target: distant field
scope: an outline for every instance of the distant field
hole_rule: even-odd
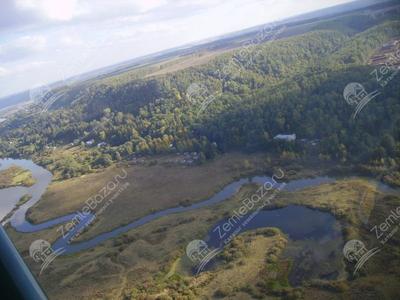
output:
[[[209,62],[220,54],[232,51],[232,49],[227,50],[218,50],[214,52],[203,52],[168,61],[164,63],[153,66],[160,69],[157,71],[151,72],[145,76],[145,78],[154,76],[158,76],[166,74],[171,73],[191,67],[193,67],[205,64]]]

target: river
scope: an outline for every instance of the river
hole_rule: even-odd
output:
[[[289,206],[284,208],[271,210],[262,210],[243,227],[239,229],[234,225],[230,231],[238,233],[248,230],[264,227],[277,227],[287,234],[295,247],[289,247],[285,252],[288,257],[299,257],[303,255],[302,251],[298,252],[298,249],[306,249],[314,257],[309,261],[318,262],[329,261],[333,252],[339,255],[343,243],[340,224],[331,214],[299,206]],[[11,215],[6,221],[11,223],[12,228],[20,232],[37,232],[76,219],[76,214],[67,214],[39,224],[32,224],[26,220],[26,214],[29,208],[39,201],[52,180],[52,173],[28,160],[0,159],[0,171],[14,165],[30,170],[36,182],[32,187],[14,187],[0,190],[0,220],[14,209]],[[178,206],[153,213],[111,231],[100,234],[91,239],[79,242],[70,241],[93,220],[94,215],[89,213],[83,217],[80,221],[65,237],[61,237],[53,243],[52,247],[55,251],[62,250],[63,254],[71,254],[94,247],[107,240],[167,215],[186,212],[217,204],[228,199],[238,191],[245,184],[252,183],[264,184],[272,181],[271,177],[265,176],[255,176],[251,178],[242,178],[225,186],[222,190],[205,200],[189,206]],[[283,190],[293,192],[301,189],[335,181],[332,177],[317,177],[290,181],[281,186]],[[223,219],[212,227],[209,233],[205,238],[210,247],[221,247],[223,241],[217,234],[215,228],[227,221]],[[298,283],[298,277],[302,279],[307,276],[303,273],[313,273],[296,266],[291,275],[292,283]],[[27,194],[31,195],[31,200],[14,210],[16,205],[22,196]],[[386,192],[394,190],[379,182],[378,187]],[[295,263],[303,260],[295,259]],[[337,275],[334,270],[330,273]],[[303,261],[298,265],[304,265]],[[324,276],[320,274],[316,277]]]
[[[293,268],[289,277],[291,284],[296,285],[306,278],[336,278],[343,270],[341,250],[343,246],[342,229],[338,221],[329,213],[311,209],[306,207],[291,205],[283,208],[268,210],[261,210],[243,226],[241,222],[231,227],[227,235],[238,234],[248,230],[265,227],[276,227],[289,237],[291,241],[283,255],[293,260]],[[26,220],[26,214],[29,208],[39,201],[52,180],[52,173],[28,160],[0,159],[0,171],[14,165],[30,170],[36,182],[32,187],[14,187],[0,190],[0,219],[13,211],[6,221],[16,230],[20,232],[37,232],[76,219],[76,214],[67,214],[39,224],[32,224]],[[105,241],[160,218],[164,216],[191,211],[216,204],[228,199],[236,193],[244,184],[253,183],[264,185],[268,182],[274,182],[270,176],[255,176],[250,178],[242,178],[227,185],[221,190],[208,199],[189,206],[180,206],[159,211],[145,216],[126,225],[121,226],[111,231],[100,234],[91,239],[79,242],[70,242],[73,238],[91,222],[95,216],[90,213],[84,216],[80,221],[67,235],[56,240],[52,246],[53,250],[63,254],[71,254],[92,248]],[[336,181],[330,177],[317,177],[290,181],[278,184],[282,190],[291,192]],[[216,229],[226,223],[227,219],[222,218],[218,223],[214,224],[205,239],[210,248],[219,248],[224,247],[224,241]],[[20,198],[27,194],[32,198],[26,203],[15,209]],[[378,187],[386,192],[394,190],[379,182]],[[323,271],[319,266],[323,262],[325,266]]]
[[[4,170],[12,165],[15,165],[31,171],[36,183],[30,187],[15,187],[0,190],[0,206],[1,218],[8,214],[15,206],[21,197],[27,194],[33,196],[28,202],[18,208],[8,220],[13,228],[20,232],[35,232],[49,228],[72,220],[77,214],[70,214],[55,218],[39,224],[32,224],[26,220],[26,213],[28,209],[38,202],[46,190],[52,179],[52,173],[28,160],[0,159],[0,170]],[[271,182],[271,178],[267,176],[257,176],[250,178],[243,178],[231,183],[227,185],[220,191],[208,199],[189,206],[180,206],[156,212],[108,232],[103,233],[89,240],[70,244],[70,240],[90,222],[94,217],[91,213],[81,219],[79,224],[64,237],[59,238],[53,245],[54,249],[64,248],[64,254],[70,254],[91,248],[105,241],[137,227],[141,226],[164,216],[172,214],[185,212],[216,204],[225,200],[233,195],[245,184],[252,182],[263,184],[268,181]],[[289,191],[293,191],[307,187],[334,181],[334,179],[327,177],[316,177],[318,178],[295,180],[286,183],[284,190]]]

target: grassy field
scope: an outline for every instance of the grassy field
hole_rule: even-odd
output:
[[[7,169],[2,171],[0,171],[0,189],[5,188],[7,188],[17,186],[24,186],[28,187],[32,186],[35,182],[34,178],[32,176],[31,172],[27,170],[25,170],[17,166],[12,166]]]
[[[185,281],[180,274],[187,272],[187,267],[182,263],[172,276],[168,278],[169,281],[165,289],[160,295],[168,296],[178,298],[180,295],[176,291],[180,284],[184,284],[187,295],[200,295],[206,299],[217,298],[236,298],[251,294],[255,295],[259,292],[254,288],[255,283],[268,282],[281,282],[283,285],[288,286],[286,276],[284,276],[284,282],[280,281],[281,277],[278,271],[273,274],[266,269],[273,269],[282,271],[274,258],[280,255],[287,242],[286,238],[278,231],[257,230],[252,232],[247,232],[235,238],[225,249],[219,258],[220,264],[213,271],[204,272],[188,281]]]
[[[200,201],[209,197],[236,178],[247,174],[263,172],[268,166],[262,155],[247,156],[242,154],[230,154],[221,157],[212,162],[199,166],[186,166],[163,163],[168,159],[164,157],[155,165],[136,165],[122,164],[117,167],[112,167],[103,172],[87,175],[69,180],[52,183],[43,197],[29,212],[29,219],[36,223],[83,209],[86,200],[97,195],[103,194],[102,189],[110,182],[116,183],[115,176],[119,175],[124,178],[126,173],[126,179],[120,179],[118,186],[129,183],[129,185],[102,213],[98,215],[95,223],[90,230],[80,237],[84,239],[112,229],[135,220],[152,212]],[[114,188],[94,211],[99,211],[107,201],[117,194],[118,188]]]
[[[291,242],[279,232],[269,236],[259,232],[249,232],[240,236],[225,250],[229,253],[239,253],[234,255],[221,254],[222,263],[215,268],[196,277],[192,276],[185,252],[186,244],[195,239],[203,239],[213,225],[239,207],[242,200],[254,194],[258,187],[254,183],[243,187],[234,197],[217,205],[185,213],[166,216],[107,241],[92,249],[73,255],[58,257],[38,279],[51,298],[61,299],[259,299],[261,295],[267,299],[356,299],[361,296],[366,299],[394,299],[399,293],[398,278],[400,270],[399,236],[394,236],[377,256],[367,262],[359,276],[352,278],[353,265],[346,263],[347,273],[335,280],[312,280],[300,287],[292,287],[287,283],[291,262],[281,254],[290,247]],[[53,183],[46,195],[33,210],[36,215],[50,206],[52,210],[41,218],[54,217],[55,211],[63,215],[67,210],[60,204],[68,202],[68,209],[77,209],[91,192],[96,192],[106,181],[105,174],[111,178],[123,167],[127,169],[129,181],[134,188],[129,191],[130,195],[121,195],[98,222],[83,235],[83,239],[116,226],[129,216],[135,218],[151,209],[145,202],[157,201],[166,207],[175,205],[183,199],[193,202],[203,199],[220,188],[225,183],[240,175],[274,168],[263,156],[253,157],[231,154],[203,166],[189,167],[165,165],[161,158],[157,165],[147,166],[141,165],[112,167],[104,173],[87,175],[82,178]],[[363,240],[370,249],[374,243],[374,235],[368,226],[383,222],[390,211],[400,205],[400,198],[383,193],[374,181],[358,178],[348,178],[295,192],[279,192],[269,208],[298,204],[330,212],[342,223],[344,240],[355,239]],[[21,234],[7,226],[8,232],[33,272],[37,274],[41,266],[29,257],[28,251],[30,243],[39,238],[52,242],[59,236],[55,228],[31,234]],[[285,166],[285,172],[291,179],[321,173],[319,169],[301,169],[295,164]],[[82,192],[80,202],[69,195]],[[110,210],[114,205],[119,211]],[[159,184],[153,187],[149,182]],[[371,225],[365,225],[366,218]],[[138,192],[142,197],[135,197]]]
[[[193,212],[165,217],[131,231],[90,250],[74,255],[57,258],[46,272],[40,277],[40,281],[51,296],[57,295],[58,299],[85,299],[154,299],[159,295],[163,299],[176,299],[173,295],[193,295],[187,299],[196,299],[201,295],[210,299],[220,297],[227,292],[226,299],[253,299],[262,292],[262,287],[255,284],[234,287],[230,283],[229,278],[233,279],[237,271],[243,272],[244,282],[253,282],[252,277],[262,271],[267,278],[273,277],[268,284],[275,287],[269,297],[280,297],[293,294],[303,295],[301,299],[317,299],[321,297],[336,299],[346,295],[351,299],[352,293],[360,293],[367,288],[371,290],[371,296],[389,292],[389,296],[398,291],[394,279],[400,271],[396,264],[385,265],[382,261],[390,258],[390,261],[399,261],[399,252],[395,245],[396,239],[386,245],[380,256],[369,261],[362,276],[351,281],[335,281],[311,282],[307,288],[296,289],[275,283],[276,272],[286,274],[278,282],[284,282],[287,275],[287,262],[277,251],[273,268],[264,268],[262,263],[258,264],[256,271],[249,267],[255,264],[254,257],[262,257],[260,249],[272,245],[275,238],[258,237],[252,242],[246,243],[245,249],[249,251],[244,262],[229,264],[198,277],[193,277],[188,274],[184,252],[187,243],[194,239],[202,239],[213,224],[239,206],[241,200],[255,192],[256,186],[249,185],[242,188],[238,194],[230,200],[210,208],[205,208]],[[318,209],[327,210],[337,215],[344,225],[351,221],[350,227],[345,227],[345,239],[356,238],[367,241],[372,239],[371,233],[362,228],[358,210],[361,190],[367,190],[377,196],[373,199],[380,205],[374,204],[370,215],[371,219],[384,217],[390,206],[382,200],[388,197],[378,191],[375,185],[366,180],[355,179],[340,181],[295,193],[282,193],[277,197],[275,206],[286,205],[290,203],[303,204]],[[38,271],[38,266],[28,257],[27,250],[33,239],[42,238],[51,241],[55,238],[55,230],[50,229],[36,234],[20,234],[8,228],[10,234],[32,269]],[[398,198],[393,198],[391,206],[400,203]],[[218,290],[214,284],[214,279],[219,283]],[[154,298],[145,298],[152,294]]]

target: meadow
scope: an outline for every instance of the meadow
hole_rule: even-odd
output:
[[[389,266],[383,263],[389,259],[393,262],[399,261],[400,257],[397,247],[399,240],[396,236],[387,243],[381,253],[367,263],[358,277],[351,278],[352,266],[343,259],[342,266],[346,272],[336,280],[313,280],[299,287],[292,287],[288,282],[291,260],[281,254],[290,249],[290,239],[278,230],[272,233],[263,231],[249,232],[239,236],[228,246],[227,251],[241,253],[228,263],[194,277],[190,272],[190,265],[185,254],[185,247],[191,240],[204,238],[213,224],[239,207],[245,198],[255,193],[259,186],[254,183],[242,187],[239,192],[228,200],[216,205],[185,213],[166,216],[107,241],[96,247],[76,254],[58,257],[39,278],[46,291],[60,299],[68,299],[72,296],[81,299],[215,299],[220,298],[257,299],[261,294],[270,297],[288,297],[292,299],[312,299],[316,297],[327,297],[333,299],[360,294],[367,288],[373,296],[387,295],[389,299],[399,292],[396,280],[399,273],[398,264],[394,263]],[[373,224],[382,222],[390,210],[400,205],[400,198],[384,191],[372,179],[357,177],[343,178],[336,181],[296,192],[280,192],[266,210],[293,204],[297,204],[332,213],[340,222],[343,227],[343,240],[360,239],[368,244],[373,242],[374,236],[364,224],[365,217]],[[245,168],[239,165],[235,166],[234,154],[203,166],[204,174],[215,174],[225,166],[226,181],[232,180],[236,176],[256,173],[261,164],[255,159],[252,164],[250,155]],[[38,238],[54,241],[58,236],[55,228],[32,234],[17,233],[9,226],[7,230],[33,271],[37,272],[39,267],[28,255],[29,243]],[[185,199],[195,203],[201,196],[201,192],[193,193],[197,188],[199,167],[184,167],[185,172],[179,173],[176,184],[182,184],[182,180],[193,179],[190,183],[185,180]],[[294,163],[285,167],[289,179],[323,174],[320,169],[307,169]],[[82,235],[82,239],[111,228],[111,224],[99,221],[92,229]],[[172,167],[160,164],[155,166],[133,166],[160,176],[162,168],[168,169]],[[215,182],[202,180],[203,196],[209,195],[204,191],[219,190]],[[167,184],[159,187],[158,193],[172,199],[175,192]],[[119,220],[138,215],[125,207],[124,212],[119,211]],[[264,163],[263,170],[274,169],[273,164]],[[53,201],[67,201],[58,197],[54,189]],[[40,211],[41,201],[32,211]],[[132,184],[139,177],[128,177]],[[233,280],[240,274],[242,281]],[[42,200],[49,202],[51,198],[47,197]],[[240,156],[242,163],[245,157]],[[148,212],[144,208],[141,213]]]

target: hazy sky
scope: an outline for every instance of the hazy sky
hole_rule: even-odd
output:
[[[0,0],[0,97],[104,66],[158,51],[226,33],[269,22],[330,6],[350,2],[350,0]]]

